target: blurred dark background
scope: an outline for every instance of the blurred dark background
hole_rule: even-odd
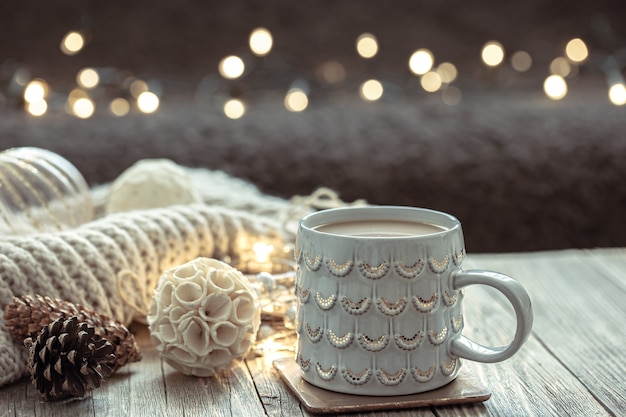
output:
[[[266,193],[288,198],[309,193],[322,185],[335,189],[345,201],[363,198],[372,203],[422,206],[450,212],[462,220],[469,252],[494,252],[625,245],[626,171],[625,108],[608,100],[608,87],[623,77],[626,60],[626,4],[618,1],[530,1],[522,2],[478,1],[256,1],[66,1],[5,1],[0,4],[0,148],[36,146],[56,151],[74,163],[92,185],[109,182],[140,158],[167,157],[183,165],[220,170],[251,181]],[[418,48],[429,48],[436,63],[452,62],[459,75],[448,87],[454,87],[455,100],[446,102],[444,88],[429,94],[407,67],[410,55]],[[564,55],[565,44],[575,37],[585,40],[590,56],[565,77],[569,93],[561,100],[550,100],[542,89],[553,59]],[[67,109],[68,96],[76,84],[76,73],[87,67],[99,70],[101,85],[86,92],[95,105],[94,114],[83,120]],[[25,110],[24,83],[15,74],[32,79],[43,79],[49,88],[46,113],[37,117]],[[158,111],[145,115],[135,107],[128,80],[143,80],[160,98]],[[248,47],[248,36],[258,26],[271,30],[274,46],[266,57],[254,57]],[[226,80],[217,73],[220,60],[231,53],[243,57],[247,71],[238,80]],[[481,46],[492,39],[504,45],[505,61],[493,69],[480,60]],[[295,82],[308,93],[308,107],[302,112],[287,112],[283,98]],[[367,61],[355,52],[355,39],[366,31],[378,38],[379,54]],[[58,48],[65,35],[73,29],[85,34],[86,46],[70,57]],[[373,77],[386,89],[380,101],[366,102],[359,97],[359,84]],[[234,97],[245,103],[246,113],[235,121],[224,115],[223,102]],[[532,67],[522,73],[511,68],[510,55],[520,49],[532,56]],[[115,97],[123,97],[132,105],[127,115],[118,118],[108,111],[108,103]],[[344,75],[331,84],[320,75],[328,62],[341,67]]]

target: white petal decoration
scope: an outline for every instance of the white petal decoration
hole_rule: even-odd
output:
[[[207,321],[212,322],[219,322],[227,319],[231,315],[232,307],[232,301],[227,294],[219,293],[212,293],[205,297],[202,302],[199,311],[200,316]]]
[[[255,292],[245,276],[233,267],[215,259],[198,258],[194,260],[166,271],[162,274],[156,287],[147,318],[152,341],[157,351],[166,362],[184,374],[204,377],[214,375],[232,366],[233,362],[245,356],[255,341],[260,324],[261,309]]]

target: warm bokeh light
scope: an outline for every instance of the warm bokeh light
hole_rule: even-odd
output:
[[[221,75],[225,78],[230,79],[235,79],[240,77],[244,73],[245,69],[245,65],[243,61],[240,57],[232,55],[222,59],[219,65],[219,71]]]
[[[137,98],[137,106],[140,111],[147,114],[155,112],[159,107],[160,101],[157,95],[149,91],[147,91],[140,94]]]
[[[626,86],[622,83],[618,83],[611,86],[608,93],[609,99],[611,103],[617,106],[621,106],[626,104]]]
[[[485,65],[493,67],[500,65],[504,59],[504,50],[503,45],[496,41],[488,41],[483,47],[481,53],[481,58]]]
[[[452,63],[447,62],[443,62],[437,67],[436,71],[440,78],[443,83],[449,83],[453,82],[456,78],[458,74],[457,69]]]
[[[362,99],[368,101],[374,101],[378,100],[382,97],[384,90],[382,85],[379,81],[374,79],[371,79],[364,82],[361,86],[359,92]]]
[[[81,87],[89,89],[95,87],[99,84],[100,78],[98,73],[95,69],[91,68],[85,68],[80,71],[77,76],[77,82]]]
[[[340,63],[336,61],[328,61],[319,66],[316,72],[318,78],[322,83],[329,84],[338,84],[344,81],[346,77],[346,72],[344,66]]]
[[[557,57],[552,60],[549,67],[551,74],[559,75],[563,77],[567,77],[570,73],[572,68],[569,61],[563,57]]]
[[[44,99],[40,99],[40,100],[32,102],[27,102],[26,105],[26,109],[28,113],[34,116],[40,116],[44,115],[47,111],[48,106],[46,101]]]
[[[574,38],[568,42],[565,49],[566,55],[572,62],[580,63],[587,59],[588,55],[588,49],[585,43],[582,39],[578,38]]]
[[[94,114],[95,110],[95,104],[91,99],[87,98],[79,98],[74,101],[71,107],[73,114],[77,117],[82,119],[86,119],[90,117]]]
[[[128,114],[130,110],[130,103],[124,98],[119,97],[111,101],[109,108],[110,112],[115,116],[122,117]]]
[[[84,37],[80,32],[72,31],[67,33],[61,42],[60,48],[63,53],[67,55],[74,55],[81,51],[85,45],[85,41]]]
[[[242,117],[245,113],[246,109],[244,104],[241,100],[237,99],[230,99],[226,101],[223,107],[224,114],[231,119],[238,119]]]
[[[145,81],[139,79],[135,79],[130,83],[129,90],[130,92],[133,97],[137,98],[143,93],[148,91],[149,90],[148,85]]]
[[[285,106],[289,111],[294,112],[300,112],[306,109],[308,105],[308,98],[306,94],[302,89],[294,88],[289,90],[285,98],[284,102]]]
[[[429,71],[421,77],[420,82],[423,89],[428,92],[434,92],[440,89],[442,85],[442,81],[440,76],[437,72]]]
[[[424,74],[429,71],[432,67],[434,63],[434,57],[431,51],[427,49],[419,49],[412,54],[409,60],[409,67],[412,73],[416,75],[420,75]]]
[[[28,83],[25,89],[23,94],[24,100],[28,103],[32,103],[40,101],[46,98],[48,91],[48,86],[46,82],[40,79],[35,79]]]
[[[513,69],[519,72],[525,72],[529,70],[532,66],[532,58],[528,52],[521,50],[512,54],[511,59],[511,65]]]
[[[271,34],[268,29],[262,28],[258,28],[253,30],[250,36],[249,41],[249,45],[251,50],[255,55],[259,56],[263,56],[267,55],[271,51],[273,44],[273,38]]]
[[[363,33],[357,38],[356,45],[356,50],[360,56],[367,59],[372,58],[377,54],[378,50],[378,42],[375,36],[369,33]]]
[[[544,82],[544,92],[550,99],[555,100],[559,100],[565,97],[568,91],[567,84],[564,78],[559,75],[555,74],[548,76]]]
[[[447,86],[442,92],[442,101],[446,104],[452,106],[459,104],[462,98],[462,94],[460,89],[454,86]]]

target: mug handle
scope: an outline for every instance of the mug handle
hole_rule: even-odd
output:
[[[474,342],[464,336],[452,339],[449,348],[450,353],[459,357],[474,361],[489,363],[499,362],[507,359],[517,352],[530,335],[533,321],[533,316],[530,297],[522,285],[511,277],[497,272],[482,270],[463,270],[453,273],[452,280],[452,285],[455,290],[474,284],[486,285],[495,288],[505,295],[513,307],[516,315],[517,324],[514,337],[510,345],[499,347],[487,347]]]

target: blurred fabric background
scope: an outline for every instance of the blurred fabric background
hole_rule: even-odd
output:
[[[248,180],[267,193],[287,198],[311,193],[321,185],[335,189],[346,202],[362,198],[371,203],[421,206],[451,212],[463,222],[468,252],[524,251],[576,247],[619,246],[626,244],[626,185],[625,97],[610,87],[622,85],[626,55],[626,4],[616,1],[533,1],[512,3],[492,1],[301,1],[160,1],[107,2],[62,0],[0,3],[0,147],[37,146],[55,151],[73,162],[92,185],[109,182],[141,158],[168,158],[184,165],[219,170]],[[439,86],[424,84],[428,76],[411,71],[408,60],[418,49],[428,49],[434,61],[429,73],[439,73]],[[274,43],[267,54],[254,54],[249,47],[249,35],[260,26],[270,32]],[[45,85],[45,111],[30,106],[24,92],[33,80]],[[240,58],[245,66],[242,75],[230,79],[219,72],[220,61],[231,54]],[[369,59],[356,52],[357,39],[366,32],[375,38],[378,52]],[[503,60],[490,67],[480,55],[485,45],[492,40],[502,47]],[[566,45],[575,38],[584,43],[588,55],[579,61],[566,55]],[[150,92],[158,100],[155,108],[145,112],[137,102],[140,92]],[[74,31],[82,37],[83,47],[69,52],[62,42]],[[368,96],[362,89],[366,80],[378,81],[383,96]],[[77,77],[87,68],[99,75],[96,85],[84,85]],[[543,85],[552,74],[567,88],[553,93]],[[442,63],[452,64],[457,75],[446,83],[442,67]],[[302,93],[306,101],[290,104],[287,99],[294,90]],[[115,98],[127,102],[125,112],[110,108]],[[236,112],[230,114],[225,104],[234,100]]]

